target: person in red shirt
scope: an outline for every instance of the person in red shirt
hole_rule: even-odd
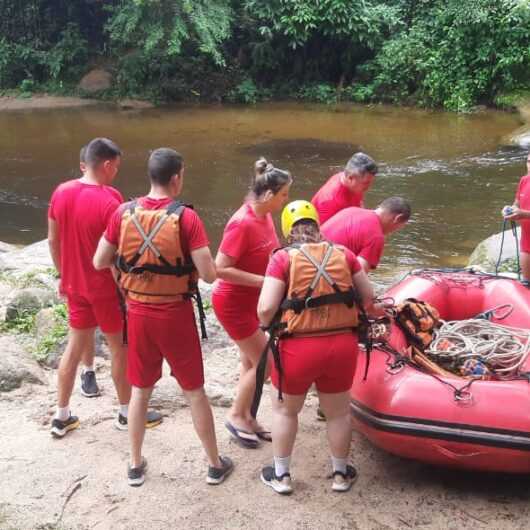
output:
[[[355,296],[351,288],[356,289],[366,310],[380,314],[382,307],[375,308],[373,302],[373,290],[367,276],[353,253],[344,247],[326,242],[320,234],[316,209],[306,201],[296,201],[286,206],[282,215],[282,229],[287,240],[288,247],[275,252],[270,259],[258,304],[258,314],[262,326],[269,326],[282,304],[283,308],[281,320],[290,335],[279,340],[279,357],[282,371],[280,376],[276,362],[272,365],[271,381],[277,391],[271,392],[273,414],[272,433],[274,465],[262,468],[261,480],[280,494],[292,493],[290,462],[297,432],[298,416],[303,407],[307,390],[315,383],[322,408],[327,418],[327,429],[332,463],[333,491],[347,492],[358,474],[348,461],[352,434],[349,390],[353,382],[358,350],[358,341],[355,329]],[[343,298],[332,303],[329,299],[338,288],[342,297],[351,291],[351,306]],[[307,309],[308,299],[316,303],[324,295],[329,300],[324,304]],[[316,265],[325,269],[323,275]],[[296,302],[300,309],[294,309]]]
[[[250,412],[255,389],[256,366],[267,342],[266,334],[260,329],[257,314],[257,304],[270,254],[279,244],[271,214],[280,211],[287,200],[292,178],[288,172],[276,168],[262,159],[255,164],[256,175],[250,192],[244,204],[235,212],[226,225],[216,260],[218,279],[212,294],[212,304],[218,320],[239,348],[241,361],[240,376],[236,395],[225,425],[237,442],[248,448],[256,448],[260,439],[270,441],[270,433],[260,426]]]
[[[403,228],[410,218],[411,210],[409,203],[400,197],[392,197],[385,200],[374,210],[352,207],[342,210],[321,226],[321,231],[324,237],[330,241],[344,246],[353,252],[362,266],[365,272],[369,272],[377,267],[382,256],[386,236],[391,233]]]
[[[314,196],[311,201],[318,211],[320,223],[323,224],[341,210],[348,207],[363,207],[364,195],[372,185],[378,170],[377,166],[373,159],[364,153],[359,152],[354,154],[348,162],[344,170],[332,176],[320,189]]]
[[[519,221],[521,228],[520,252],[521,270],[523,277],[526,281],[530,281],[530,152],[526,158],[527,170],[527,174],[521,178],[519,182],[511,215],[504,215],[505,220],[515,221]]]
[[[94,259],[94,265],[97,270],[107,270],[116,260],[118,250],[121,254],[141,231],[125,221],[130,210],[147,212],[162,210],[168,217],[157,232],[149,230],[135,217],[145,234],[132,250],[135,255],[139,253],[138,244],[150,251],[143,266],[151,267],[150,271],[137,275],[146,277],[134,280],[134,266],[127,262],[125,268],[118,263],[122,276],[119,284],[126,289],[128,312],[128,378],[133,387],[129,415],[129,433],[131,448],[131,460],[128,470],[128,483],[132,486],[143,485],[147,461],[141,456],[145,429],[144,420],[148,402],[154,386],[162,374],[162,362],[166,360],[190,405],[194,426],[205,450],[209,464],[207,479],[208,484],[220,484],[234,468],[230,458],[219,456],[211,407],[204,390],[204,375],[202,355],[190,294],[178,291],[177,285],[167,288],[167,274],[154,272],[163,263],[159,256],[166,257],[180,252],[182,264],[193,264],[201,279],[211,284],[216,278],[215,266],[209,248],[209,242],[202,221],[194,210],[174,201],[182,192],[184,173],[182,156],[172,149],[160,148],[153,151],[148,162],[148,172],[151,183],[149,194],[123,206],[114,213],[98,246]],[[169,208],[180,207],[177,220],[169,215]],[[190,290],[190,271],[183,278],[186,291]],[[123,281],[130,269],[129,281],[135,281],[138,289]],[[150,214],[156,227],[163,217]],[[178,222],[178,233],[173,232]],[[179,281],[173,276],[169,281]]]
[[[50,430],[54,437],[61,438],[80,425],[78,418],[70,413],[69,404],[78,366],[83,355],[93,347],[95,327],[99,326],[104,334],[112,354],[112,376],[116,389],[120,406],[116,427],[122,430],[127,428],[127,409],[130,396],[130,386],[126,377],[126,350],[122,343],[122,316],[115,284],[110,271],[96,271],[92,264],[92,258],[100,238],[110,217],[122,202],[122,195],[110,185],[116,176],[121,160],[121,151],[115,143],[105,138],[96,138],[87,145],[85,153],[86,171],[80,179],[71,180],[59,185],[52,195],[48,213],[48,241],[53,262],[60,276],[60,292],[66,299],[69,317],[69,339],[58,369],[58,407]],[[159,424],[162,418],[160,414],[151,411],[149,420],[152,426]]]

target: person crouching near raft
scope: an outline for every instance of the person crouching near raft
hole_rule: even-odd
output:
[[[371,157],[362,152],[358,152],[353,155],[345,166],[344,170],[330,177],[314,196],[311,201],[315,207],[319,215],[320,223],[323,224],[341,210],[350,207],[364,207],[364,195],[369,190],[373,183],[378,170],[376,163]]]
[[[521,227],[520,254],[521,270],[524,280],[530,283],[530,153],[528,153],[526,158],[527,174],[520,179],[517,190],[515,200],[510,213],[506,216],[506,209],[502,211],[504,218],[509,221],[519,221]]]
[[[82,178],[70,180],[59,185],[52,195],[48,215],[48,241],[53,262],[60,276],[60,293],[65,296],[68,309],[69,327],[68,342],[58,368],[57,410],[51,426],[51,435],[59,439],[79,426],[79,419],[70,412],[69,404],[78,366],[82,358],[94,345],[95,330],[98,325],[105,336],[112,355],[112,378],[117,392],[120,408],[115,425],[120,430],[127,430],[127,411],[131,390],[126,375],[127,352],[122,343],[122,315],[115,283],[110,271],[96,271],[92,264],[92,258],[108,221],[123,200],[121,194],[110,185],[116,176],[121,162],[121,151],[115,143],[105,138],[96,138],[87,145],[84,155],[84,172]],[[148,420],[151,426],[157,425],[163,420],[159,413],[151,411]]]
[[[255,166],[255,178],[246,201],[231,218],[225,228],[222,241],[216,259],[217,274],[220,279],[216,284],[212,294],[212,303],[216,316],[228,334],[236,343],[240,351],[240,376],[235,398],[225,424],[234,439],[244,448],[257,448],[260,439],[270,441],[270,433],[263,428],[250,413],[255,389],[256,368],[267,341],[267,335],[258,327],[257,304],[267,265],[271,252],[280,246],[271,214],[279,211],[287,201],[292,178],[289,172],[274,167],[264,159],[259,159]]]
[[[327,418],[327,429],[332,465],[332,491],[348,491],[358,474],[348,460],[352,434],[349,390],[352,386],[358,350],[358,341],[355,329],[358,319],[358,299],[369,312],[374,312],[372,286],[352,251],[324,240],[319,230],[318,215],[312,203],[299,200],[288,204],[282,212],[282,227],[288,246],[275,252],[270,259],[258,306],[258,313],[261,324],[279,335],[279,351],[273,348],[274,360],[271,376],[272,383],[277,390],[271,393],[273,415],[272,432],[274,464],[262,469],[261,480],[279,494],[289,494],[293,491],[290,472],[290,462],[298,426],[298,416],[303,406],[307,391],[315,382],[322,408]]]
[[[148,402],[155,384],[161,378],[163,359],[167,361],[190,406],[194,426],[207,455],[209,466],[206,480],[208,484],[220,484],[234,468],[229,457],[219,457],[211,408],[204,390],[204,375],[202,355],[191,298],[197,291],[197,275],[208,283],[212,283],[216,276],[214,263],[208,246],[209,242],[202,222],[196,212],[176,200],[182,191],[184,170],[182,157],[173,149],[161,148],[152,152],[148,162],[148,172],[152,188],[148,195],[125,204],[112,217],[105,233],[99,243],[94,259],[96,269],[109,268],[115,263],[120,273],[119,284],[127,296],[128,316],[128,378],[133,387],[129,415],[129,435],[131,447],[131,460],[128,470],[128,482],[130,486],[142,486],[148,461],[141,456],[145,429],[144,421]]]

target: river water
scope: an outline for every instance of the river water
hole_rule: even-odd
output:
[[[78,174],[79,148],[94,136],[107,136],[116,141],[124,151],[122,166],[114,185],[127,197],[144,194],[148,187],[145,166],[149,150],[161,146],[171,146],[184,154],[186,166],[184,200],[193,203],[205,222],[214,251],[218,246],[224,225],[231,214],[241,203],[250,182],[254,160],[261,155],[295,175],[290,198],[309,198],[331,174],[341,169],[353,152],[363,149],[380,164],[380,173],[366,199],[367,206],[374,207],[385,197],[399,195],[408,198],[413,206],[413,219],[406,228],[389,239],[377,278],[382,280],[406,270],[423,266],[453,266],[465,264],[470,253],[479,241],[500,229],[500,208],[512,201],[518,180],[525,170],[525,152],[521,149],[502,146],[502,138],[521,124],[517,115],[491,111],[467,115],[380,106],[373,107],[349,106],[330,107],[289,103],[270,103],[251,107],[212,106],[160,108],[138,112],[117,110],[107,107],[3,112],[0,116],[0,240],[12,243],[29,243],[46,237],[46,210],[49,197],[57,183]]]

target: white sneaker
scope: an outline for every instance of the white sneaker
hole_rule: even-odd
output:
[[[346,492],[350,490],[353,484],[356,480],[358,476],[356,469],[352,465],[347,465],[346,473],[345,474],[339,471],[333,472],[332,477],[333,478],[332,489],[333,491],[342,492]]]
[[[293,490],[291,482],[291,477],[289,473],[284,473],[281,477],[277,477],[276,475],[274,466],[267,466],[262,469],[261,475],[261,479],[263,483],[271,487],[273,490],[282,495],[287,495],[292,494]]]

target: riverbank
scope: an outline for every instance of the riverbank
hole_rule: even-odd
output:
[[[293,461],[295,492],[291,498],[282,498],[260,484],[258,471],[272,460],[270,443],[252,452],[232,444],[223,426],[226,408],[231,402],[238,369],[237,352],[208,309],[209,340],[203,344],[207,390],[212,401],[221,452],[232,456],[237,468],[225,484],[213,489],[204,483],[206,464],[193,432],[189,412],[171,377],[166,373],[153,393],[152,406],[164,414],[164,423],[146,434],[145,450],[150,466],[144,487],[137,489],[128,487],[125,480],[128,449],[127,435],[112,428],[117,406],[110,375],[110,365],[104,344],[97,359],[97,376],[104,392],[100,398],[88,399],[81,397],[77,381],[71,403],[73,411],[81,417],[81,427],[63,440],[52,439],[48,433],[56,395],[56,370],[34,359],[35,330],[21,333],[5,329],[0,337],[0,364],[15,358],[14,370],[25,364],[35,379],[23,377],[20,386],[0,393],[2,419],[0,471],[5,487],[0,490],[0,527],[12,529],[101,529],[232,528],[287,529],[335,528],[388,530],[418,528],[447,530],[493,528],[525,528],[530,514],[530,483],[525,477],[463,473],[439,469],[391,456],[370,445],[361,435],[354,433],[351,457],[361,475],[353,490],[345,495],[331,493],[327,475],[329,468],[326,446],[325,424],[315,421],[316,397],[309,396],[300,419],[299,436]],[[57,285],[44,241],[21,249],[0,244],[0,305],[4,311],[20,290],[36,288],[53,293]],[[271,410],[266,396],[261,411],[262,423],[270,426]]]

